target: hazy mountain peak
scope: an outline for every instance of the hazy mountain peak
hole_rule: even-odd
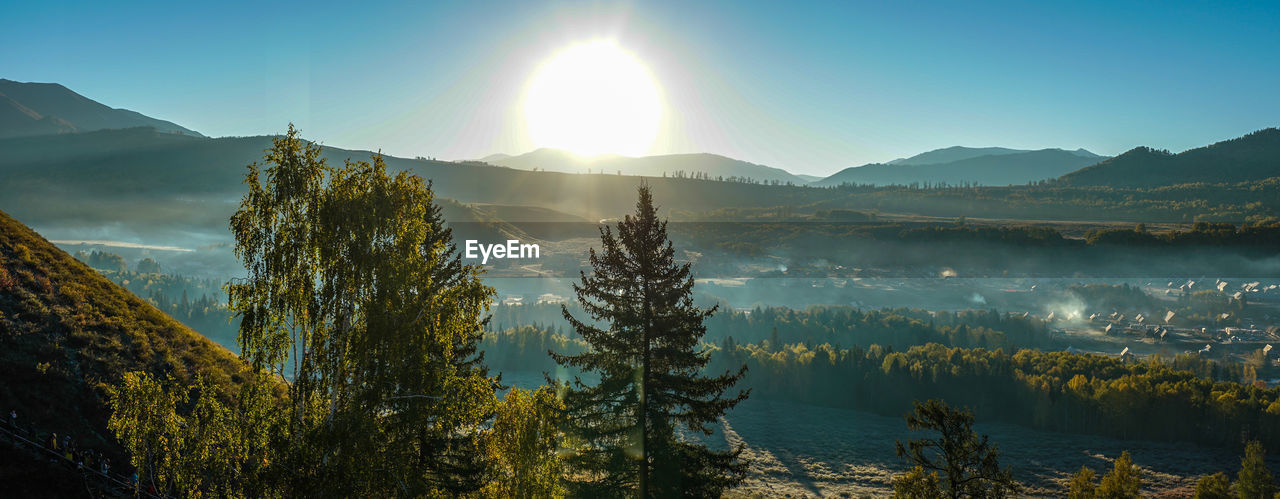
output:
[[[1028,151],[998,147],[983,147],[979,148],[960,146],[952,146],[945,148],[937,149],[906,158],[898,159],[888,162],[887,164],[919,165],[942,164],[976,157],[1019,153]]]
[[[138,127],[150,127],[162,132],[197,136],[201,134],[168,121],[152,118],[128,109],[112,108],[81,95],[58,83],[20,82],[0,78],[0,94],[21,107],[5,106],[0,109],[0,137],[12,137],[71,132],[85,132],[104,129],[118,129]],[[19,113],[27,117],[22,118]]]
[[[917,183],[941,184],[1016,185],[1054,178],[1096,163],[1103,158],[1082,149],[1075,151],[1059,149],[1047,149],[1028,151],[1000,148],[977,148],[953,147],[928,152],[914,157],[927,161],[953,157],[964,158],[943,163],[927,163],[919,164],[904,162],[889,164],[872,164],[849,168],[811,184],[820,186],[845,184],[902,185]],[[989,151],[991,154],[972,155]]]
[[[805,184],[807,180],[780,169],[739,160],[711,153],[682,153],[635,157],[608,154],[584,157],[572,152],[551,148],[540,148],[527,153],[486,162],[515,169],[553,171],[569,173],[600,173],[655,177],[683,175],[693,177],[704,175],[710,178],[747,178],[763,182],[779,181],[784,183]]]

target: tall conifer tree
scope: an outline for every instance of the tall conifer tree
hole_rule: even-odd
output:
[[[562,307],[562,314],[592,348],[579,355],[552,354],[558,363],[600,376],[597,384],[587,384],[579,376],[566,391],[565,401],[571,427],[569,432],[581,446],[569,462],[576,468],[576,492],[587,496],[628,495],[623,491],[634,490],[639,497],[714,496],[742,481],[745,465],[739,458],[742,448],[719,452],[684,437],[695,431],[710,434],[710,425],[747,396],[747,392],[725,395],[745,373],[745,368],[713,377],[702,375],[710,354],[699,344],[706,331],[703,321],[716,310],[695,307],[692,297],[693,280],[688,263],[676,263],[674,249],[666,234],[666,222],[658,218],[649,188],[641,186],[636,212],[618,223],[616,233],[608,226],[601,228],[601,251],[589,253],[593,274],[581,273],[581,284],[574,284],[577,299],[591,320],[579,320]]]

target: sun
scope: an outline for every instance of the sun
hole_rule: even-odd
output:
[[[530,136],[535,146],[562,149],[582,155],[615,154],[638,156],[647,153],[657,136],[662,109],[657,85],[647,69],[639,60],[610,41],[599,41],[575,45],[559,53],[536,71],[526,90],[524,110]]]

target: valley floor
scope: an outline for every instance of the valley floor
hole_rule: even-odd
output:
[[[882,497],[891,493],[891,477],[907,468],[894,454],[894,442],[920,436],[908,431],[903,418],[881,416],[863,412],[782,401],[749,399],[730,412],[713,435],[704,437],[710,445],[721,448],[746,443],[745,457],[752,461],[747,481],[729,495],[733,497]],[[1222,471],[1235,475],[1241,461],[1238,453],[1191,444],[1132,441],[1034,430],[1007,424],[978,424],[975,428],[1000,446],[1002,463],[1013,467],[1014,476],[1024,485],[1023,494],[1030,497],[1058,497],[1066,494],[1064,485],[1070,475],[1086,465],[1103,474],[1111,468],[1111,461],[1127,449],[1141,470],[1144,496],[1189,497],[1199,476]],[[539,373],[504,373],[504,381],[520,386],[538,386],[543,378]]]

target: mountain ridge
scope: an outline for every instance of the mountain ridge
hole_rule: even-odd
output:
[[[0,117],[0,137],[14,137],[128,128],[143,126],[154,128],[162,132],[203,137],[200,133],[168,121],[150,117],[128,109],[111,107],[88,98],[58,83],[21,82],[0,78]]]
[[[1229,183],[1262,179],[1280,176],[1280,129],[1272,127],[1255,131],[1242,136],[1187,150],[1176,154],[1144,146],[1137,147],[1095,165],[1063,175],[1057,181],[1067,185],[1103,185],[1129,187],[1147,187],[1196,182]]]
[[[703,173],[711,178],[724,177],[747,178],[762,182],[788,182],[798,185],[808,183],[803,178],[786,170],[748,162],[712,153],[687,153],[632,157],[611,154],[587,157],[580,156],[568,151],[551,148],[540,148],[524,154],[493,159],[496,155],[491,155],[481,160],[495,165],[524,170],[558,171],[564,173],[585,173],[588,169],[593,173],[618,174],[636,176],[660,177],[666,175],[675,176],[679,171],[686,174]]]
[[[1032,152],[1036,150],[1006,148],[1002,147],[981,147],[952,146],[944,148],[935,149],[906,158],[899,158],[883,164],[923,166],[948,163],[985,156],[994,156]],[[1083,148],[1078,148],[1073,151],[1060,149],[1082,157],[1105,158],[1105,156],[1098,155]],[[1052,150],[1057,148],[1048,148],[1043,150]]]
[[[1101,158],[1085,150],[1069,151],[1055,148],[1021,152],[1009,149],[997,148],[1007,152],[969,157],[945,163],[915,164],[904,163],[890,164],[872,164],[847,168],[828,177],[810,184],[816,186],[834,186],[844,184],[899,185],[945,183],[955,185],[969,183],[981,185],[1018,185],[1055,178],[1097,162]],[[966,153],[991,148],[977,149],[967,148]]]

